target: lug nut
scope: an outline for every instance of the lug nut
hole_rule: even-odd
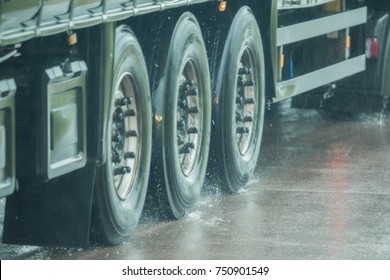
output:
[[[243,67],[239,69],[238,74],[241,75],[247,75],[251,74],[251,69],[246,67]]]
[[[188,96],[194,96],[198,95],[198,89],[195,87],[191,87],[184,93]]]
[[[138,133],[137,130],[130,130],[126,132],[126,137],[138,137]]]
[[[182,130],[183,129],[185,125],[185,121],[182,119],[178,121],[177,124],[177,129]]]
[[[183,145],[184,143],[183,139],[180,137],[179,139],[178,137],[177,144],[179,145]]]
[[[126,113],[124,113],[126,117],[131,117],[136,116],[136,110],[135,109],[131,109],[126,111],[124,112]]]
[[[243,84],[243,78],[240,76],[238,76],[237,79],[237,84],[238,86],[242,86]]]
[[[185,98],[181,98],[178,102],[178,106],[183,109],[187,108],[187,100]]]
[[[112,157],[112,162],[115,163],[120,163],[121,161],[121,157],[117,154],[113,156]]]
[[[241,134],[249,133],[249,128],[245,127],[237,127],[236,132],[236,133]]]
[[[114,131],[112,135],[112,141],[115,142],[119,142],[121,140],[121,136],[119,132],[118,131]]]
[[[188,108],[188,113],[199,113],[200,111],[199,107],[195,106],[195,107]]]
[[[181,147],[181,148],[179,152],[181,154],[188,154],[192,151],[191,150],[195,148],[195,145],[192,143],[187,143],[185,144]]]
[[[130,97],[126,97],[118,99],[115,102],[115,106],[125,106],[132,103],[132,98]]]
[[[253,86],[254,84],[254,80],[246,80],[243,85],[245,86],[243,87],[249,86]]]
[[[255,102],[254,98],[246,98],[245,100],[245,104],[255,104]]]
[[[196,127],[192,127],[188,129],[188,134],[194,134],[198,133],[198,128]]]
[[[187,80],[186,82],[188,86],[194,86],[195,83],[194,80]]]
[[[124,166],[116,168],[114,170],[114,175],[124,175],[131,172],[131,168],[128,166]]]
[[[134,159],[136,156],[134,152],[127,152],[124,154],[124,158],[127,159]]]
[[[243,118],[243,122],[253,122],[253,117],[251,116],[246,116]]]
[[[124,115],[122,111],[120,109],[119,111],[115,111],[114,116],[113,114],[113,118],[114,122],[122,122],[124,118]]]
[[[192,80],[186,80],[181,86],[180,84],[179,91],[184,92],[188,91],[190,88],[194,86],[194,81]]]

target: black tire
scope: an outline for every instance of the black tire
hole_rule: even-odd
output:
[[[117,244],[123,241],[136,227],[143,209],[148,184],[151,156],[152,124],[152,116],[148,75],[142,51],[134,35],[127,26],[119,26],[116,31],[114,62],[113,87],[110,104],[110,110],[105,139],[106,161],[100,170],[95,191],[95,215],[94,220],[96,222],[93,234],[94,239],[100,243]]]
[[[179,218],[183,216],[197,200],[201,192],[205,176],[209,149],[211,118],[211,100],[209,70],[206,50],[200,28],[194,16],[187,12],[180,17],[175,27],[169,48],[166,62],[163,91],[162,124],[157,133],[157,138],[161,140],[161,152],[159,156],[161,160],[163,181],[158,186],[166,190],[166,196],[162,202],[167,205],[160,208],[165,210],[168,217]]]
[[[380,93],[381,96],[389,97],[390,95],[390,81],[389,77],[390,73],[390,32],[389,32],[386,38],[385,51],[384,49],[382,72],[381,78]]]
[[[260,32],[256,20],[248,7],[243,7],[237,12],[230,28],[224,49],[216,87],[218,101],[215,110],[214,118],[216,126],[213,138],[214,163],[222,180],[222,186],[229,192],[235,192],[247,184],[253,174],[259,154],[263,129],[265,101],[265,72],[263,47]]]

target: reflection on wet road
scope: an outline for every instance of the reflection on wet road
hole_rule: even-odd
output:
[[[376,116],[366,116],[353,120],[336,121],[324,119],[318,112],[281,108],[267,121],[261,155],[255,177],[246,189],[234,195],[206,194],[187,217],[177,221],[161,221],[148,217],[143,217],[141,224],[129,240],[122,245],[106,248],[71,249],[0,245],[0,259],[390,259],[390,118],[380,119]]]

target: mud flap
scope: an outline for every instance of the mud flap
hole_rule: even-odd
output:
[[[93,183],[95,172],[95,168],[94,164],[90,163],[84,168],[74,172],[66,176],[48,182],[31,185],[31,182],[26,182],[20,181],[20,187],[27,186],[11,196],[7,197],[4,226],[3,243],[14,244],[55,246],[76,247],[85,247],[89,241],[90,219],[92,206],[93,188]]]

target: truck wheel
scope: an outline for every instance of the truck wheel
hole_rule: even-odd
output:
[[[218,103],[215,110],[216,134],[213,144],[213,150],[217,153],[212,156],[217,158],[216,164],[223,181],[222,185],[227,187],[227,191],[236,192],[247,183],[252,175],[257,162],[260,149],[263,128],[265,101],[265,88],[264,57],[261,36],[257,23],[251,11],[247,6],[239,10],[232,23],[224,49],[217,84]]]
[[[390,31],[386,38],[385,51],[384,49],[383,60],[383,64],[380,89],[380,95],[383,97],[389,97],[390,95],[390,81],[389,77],[390,73]]]
[[[165,71],[163,98],[163,119],[161,132],[162,146],[162,161],[164,173],[164,182],[170,211],[174,218],[181,218],[199,197],[205,176],[208,157],[211,120],[211,104],[210,83],[208,61],[204,43],[200,28],[194,16],[190,13],[184,13],[177,22],[169,47]]]
[[[97,224],[93,236],[99,242],[117,244],[130,234],[136,226],[140,217],[144,204],[148,182],[151,157],[152,116],[148,75],[142,51],[134,35],[127,26],[119,26],[116,31],[114,62],[113,87],[111,98],[109,118],[107,123],[106,138],[104,142],[106,153],[106,160],[101,169],[101,175],[97,183],[95,192],[96,196],[95,204]]]

